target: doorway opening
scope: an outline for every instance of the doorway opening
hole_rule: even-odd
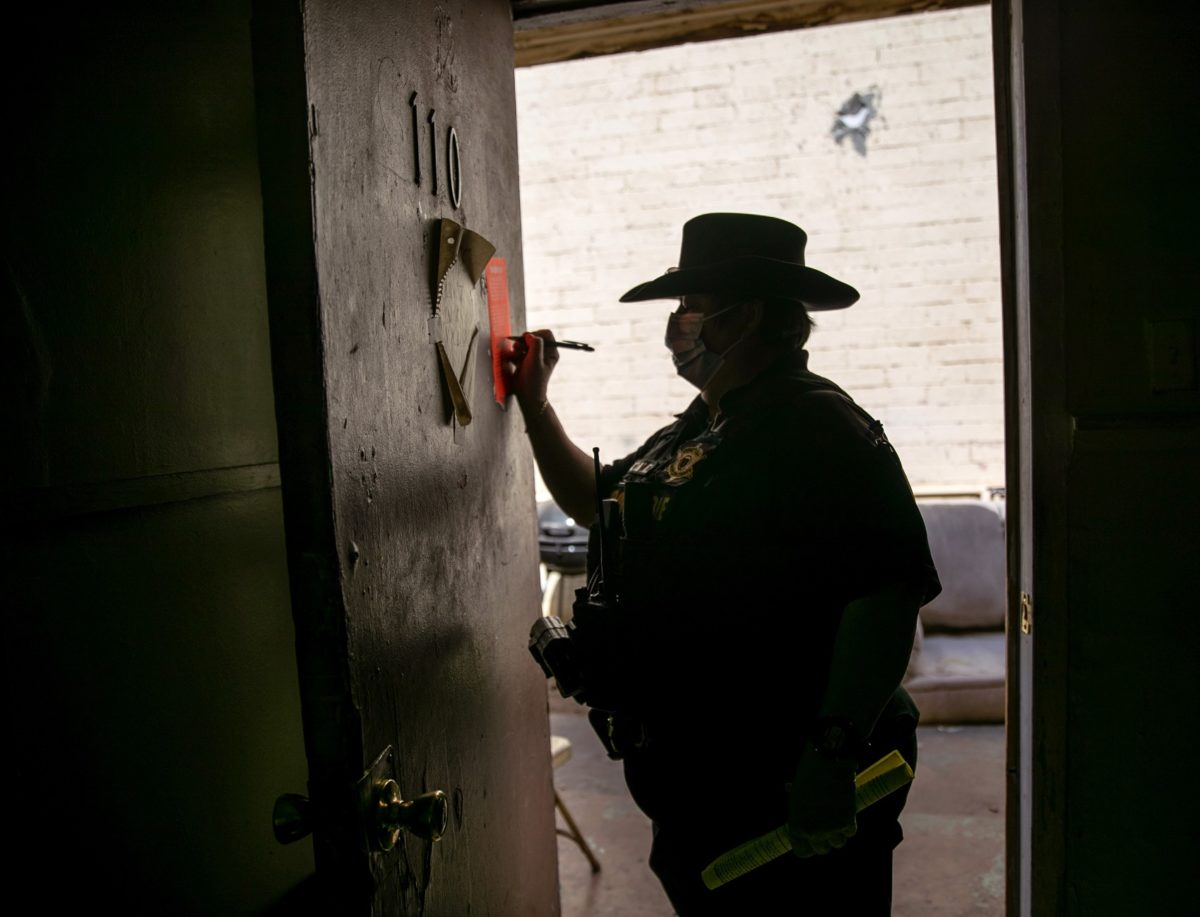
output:
[[[595,354],[571,354],[559,362],[550,396],[571,437],[612,459],[627,454],[686,405],[695,392],[673,374],[662,340],[667,304],[618,304],[620,293],[676,263],[681,223],[700,212],[724,210],[767,213],[797,222],[808,231],[811,263],[858,286],[863,299],[847,312],[820,314],[809,347],[813,371],[831,378],[885,424],[930,524],[932,506],[947,507],[946,541],[961,545],[953,521],[971,516],[972,550],[951,560],[975,604],[931,615],[910,676],[928,678],[919,772],[903,821],[907,839],[896,852],[894,914],[998,915],[1004,909],[1004,388],[991,11],[981,6],[522,68],[517,73],[522,211],[528,325],[596,345]],[[620,767],[606,761],[577,707],[554,703],[552,729],[573,739],[575,760],[555,777],[583,832],[614,866],[595,876],[567,841],[559,850],[564,915],[671,913],[645,863],[650,830],[622,789]],[[1000,578],[973,582],[989,563]],[[956,574],[939,558],[944,583]]]

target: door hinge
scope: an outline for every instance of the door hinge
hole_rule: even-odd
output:
[[[1031,635],[1033,624],[1033,608],[1031,596],[1023,591],[1020,598],[1020,628],[1023,635]]]

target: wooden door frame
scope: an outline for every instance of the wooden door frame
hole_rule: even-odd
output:
[[[351,701],[350,672],[346,660],[348,634],[338,588],[339,576],[327,426],[329,422],[324,377],[312,369],[324,363],[309,145],[310,120],[301,6],[282,0],[254,0],[251,20],[255,85],[272,369],[277,392],[275,406],[292,612],[294,622],[309,795],[337,817],[321,817],[321,829],[313,834],[314,861],[323,879],[320,888],[354,888],[359,896],[354,905],[364,909],[373,896],[372,881],[353,828],[357,803],[355,785],[363,770],[348,763],[367,759],[360,714]],[[280,379],[289,380],[289,397],[279,396]]]
[[[1065,844],[1067,677],[1066,475],[1071,452],[1073,425],[1066,403],[1061,134],[1062,122],[1059,64],[1059,3],[991,0],[1001,262],[1005,410],[1007,517],[1006,858],[1006,914],[1060,914],[1065,909]],[[607,41],[624,23],[593,10],[584,22],[547,21],[537,36],[532,21],[520,22],[518,61],[525,64],[633,50],[637,47],[627,36]],[[643,47],[661,47],[689,40],[740,35],[746,10],[728,3],[721,34],[658,31]],[[877,18],[907,11],[882,2],[858,9],[852,18]],[[787,29],[821,24],[794,13],[791,19],[773,23],[774,28]],[[1029,596],[1031,626],[1029,634],[1022,633],[1023,596]]]
[[[1062,165],[1058,3],[994,0],[992,8],[1004,343],[1007,494],[1008,619],[1006,742],[1006,912],[1010,917],[1065,913],[1066,818],[1067,634],[1068,623],[1066,483],[1073,427],[1066,400]]]

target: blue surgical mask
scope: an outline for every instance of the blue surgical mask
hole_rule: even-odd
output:
[[[735,304],[708,315],[693,311],[672,313],[669,318],[664,342],[671,352],[677,373],[702,391],[723,365],[726,354],[741,343],[741,339],[721,354],[708,351],[701,337],[703,323],[738,307],[740,303]]]

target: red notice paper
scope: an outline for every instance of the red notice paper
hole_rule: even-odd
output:
[[[508,381],[504,374],[501,359],[503,350],[511,333],[510,308],[508,290],[507,268],[505,258],[493,257],[488,263],[485,272],[490,330],[490,339],[495,399],[503,407],[509,394]]]

